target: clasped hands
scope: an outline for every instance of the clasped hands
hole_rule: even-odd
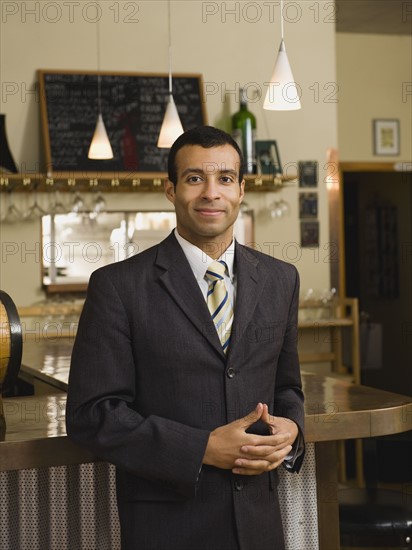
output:
[[[217,428],[211,432],[205,453],[203,463],[223,469],[231,469],[233,473],[245,475],[257,475],[275,469],[281,464],[291,451],[293,443],[298,435],[298,428],[295,422],[287,418],[271,416],[268,411],[268,406],[259,402],[254,411],[242,418]],[[269,435],[259,435],[247,433],[247,429],[259,420],[265,422],[269,428]]]

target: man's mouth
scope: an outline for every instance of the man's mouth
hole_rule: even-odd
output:
[[[199,209],[195,209],[195,211],[199,214],[203,216],[210,217],[215,217],[223,213],[224,211],[221,209],[220,209],[200,208]]]

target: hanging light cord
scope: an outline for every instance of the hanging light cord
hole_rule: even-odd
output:
[[[98,17],[96,25],[96,32],[97,54],[97,68],[98,72],[97,79],[97,84],[98,98],[97,96],[98,104],[98,110],[99,114],[102,114],[101,103],[101,75],[100,73],[101,69],[100,46],[100,1],[97,2],[99,10]]]
[[[284,38],[284,28],[283,11],[283,0],[281,0],[281,33],[281,39],[283,42]]]
[[[171,29],[171,15],[170,0],[168,0],[168,38],[169,42],[168,46],[169,64],[169,93],[172,94],[172,50]]]

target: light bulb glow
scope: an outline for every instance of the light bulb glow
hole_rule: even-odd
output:
[[[172,94],[170,94],[169,99],[165,113],[158,140],[157,147],[162,148],[170,148],[174,142],[184,131]]]
[[[113,159],[113,152],[103,120],[101,112],[99,114],[97,120],[95,131],[89,148],[88,155],[88,159],[102,160]]]
[[[271,80],[268,86],[263,108],[267,110],[296,110],[301,109],[300,97],[301,93],[294,79],[286,52],[284,41],[282,39]]]

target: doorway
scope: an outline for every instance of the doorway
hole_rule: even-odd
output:
[[[352,164],[346,169],[342,164],[340,201],[342,205],[341,239],[345,244],[340,256],[342,266],[340,270],[343,290],[347,296],[355,296],[359,298],[361,384],[405,395],[412,395],[412,172],[396,172],[387,165],[383,168],[377,163],[375,170],[373,164],[365,166]],[[376,439],[377,478],[380,484],[400,484],[401,488],[412,481],[412,472],[410,466],[412,458],[412,431]],[[393,456],[397,456],[395,469],[393,466]],[[349,472],[351,462],[348,458]]]
[[[343,209],[343,224],[345,248],[345,295],[358,297],[361,322],[361,382],[366,385],[406,395],[412,395],[412,217],[412,172],[352,171],[343,171],[342,185]]]

